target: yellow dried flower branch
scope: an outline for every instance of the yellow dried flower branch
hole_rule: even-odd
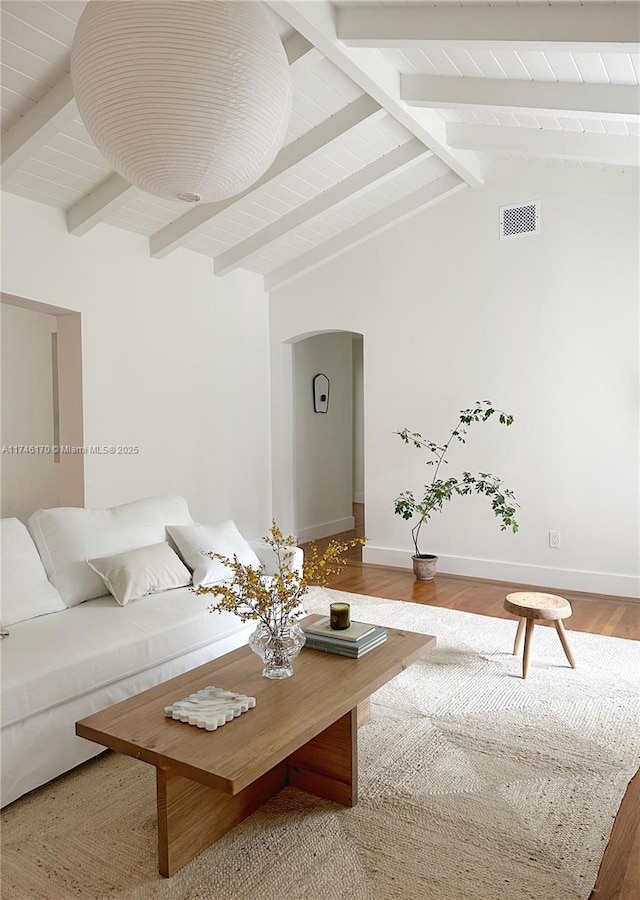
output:
[[[365,538],[356,538],[345,541],[331,540],[321,555],[315,542],[311,543],[309,552],[305,554],[302,574],[290,568],[297,542],[293,536],[285,536],[273,520],[270,532],[262,539],[273,549],[277,562],[276,574],[264,578],[264,565],[259,569],[241,563],[235,555],[233,559],[214,552],[206,554],[213,559],[218,559],[231,570],[232,575],[227,581],[211,585],[201,585],[195,588],[196,595],[213,594],[217,599],[208,610],[234,612],[242,621],[261,620],[270,630],[277,631],[289,619],[295,619],[305,614],[300,601],[312,584],[323,586],[334,574],[338,574],[347,565],[344,555],[349,548],[366,543]]]

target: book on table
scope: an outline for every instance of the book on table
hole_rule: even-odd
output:
[[[342,632],[337,630],[331,635],[319,634],[305,628],[306,642],[305,647],[338,654],[354,658],[361,657],[386,641],[387,633],[385,628],[378,626],[367,626],[366,632],[356,640],[345,640],[338,636]]]
[[[344,641],[355,642],[369,635],[374,631],[375,627],[370,624],[353,621],[347,629],[332,629],[330,625],[330,618],[327,617],[305,628],[305,633],[327,637],[338,638]]]
[[[345,642],[342,646],[334,645],[330,645],[326,642],[308,643],[305,646],[309,649],[332,653],[354,659],[358,659],[382,644],[386,642],[386,635],[377,640],[355,649],[347,647]]]

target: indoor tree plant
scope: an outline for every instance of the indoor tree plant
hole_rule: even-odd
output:
[[[448,463],[446,456],[454,440],[465,443],[466,427],[477,422],[485,422],[495,415],[501,424],[508,426],[513,423],[513,416],[495,408],[491,401],[476,401],[475,407],[460,410],[457,424],[451,431],[445,444],[438,444],[406,429],[395,433],[406,443],[426,451],[430,456],[425,465],[434,467],[431,479],[423,488],[422,496],[417,498],[412,491],[402,492],[395,500],[395,513],[407,520],[417,519],[411,531],[415,552],[412,558],[415,576],[420,580],[431,580],[436,573],[437,555],[421,553],[419,546],[419,539],[422,526],[436,513],[442,512],[444,503],[456,495],[464,496],[473,493],[485,495],[490,502],[493,512],[500,521],[501,530],[511,528],[514,533],[519,530],[515,517],[517,504],[513,492],[505,487],[501,479],[494,475],[482,472],[475,474],[464,470],[460,477],[439,478],[441,466]]]
[[[293,674],[292,664],[305,642],[305,634],[296,621],[306,613],[300,602],[311,585],[325,585],[331,576],[340,572],[346,564],[344,554],[350,548],[365,542],[364,537],[342,541],[335,539],[330,541],[321,554],[315,542],[311,543],[301,569],[292,565],[294,553],[297,543],[295,537],[285,536],[273,520],[270,533],[262,539],[272,548],[276,561],[276,573],[265,577],[264,570],[241,563],[237,557],[231,558],[212,552],[206,554],[220,561],[231,570],[231,577],[227,581],[195,587],[196,594],[213,594],[217,599],[210,608],[211,612],[226,610],[235,613],[243,621],[256,620],[257,626],[249,640],[249,646],[264,660],[263,676],[276,679],[286,678]]]

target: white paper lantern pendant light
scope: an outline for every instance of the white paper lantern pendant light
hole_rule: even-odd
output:
[[[106,0],[90,0],[80,19],[71,52],[71,73],[79,111],[89,134],[100,151],[123,177],[146,192],[162,198],[192,202],[221,200],[238,194],[257,181],[271,165],[286,136],[291,106],[291,82],[288,62],[280,37],[259,3],[248,0],[177,0]]]

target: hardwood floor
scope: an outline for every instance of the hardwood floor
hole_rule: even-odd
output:
[[[361,547],[356,547],[347,554],[348,564],[342,573],[331,580],[329,587],[349,592],[451,608],[483,615],[514,619],[502,607],[505,594],[511,591],[524,589],[524,585],[439,574],[433,582],[417,582],[411,570],[380,566],[363,563]],[[630,782],[615,821],[610,840],[605,852],[591,900],[638,900],[640,896],[640,771]],[[572,603],[573,615],[567,623],[572,630],[640,640],[640,601],[615,597],[549,589],[552,593],[560,593]],[[362,536],[364,532],[364,507],[354,503],[356,529],[338,536],[344,539]],[[331,538],[316,541],[321,549]]]

